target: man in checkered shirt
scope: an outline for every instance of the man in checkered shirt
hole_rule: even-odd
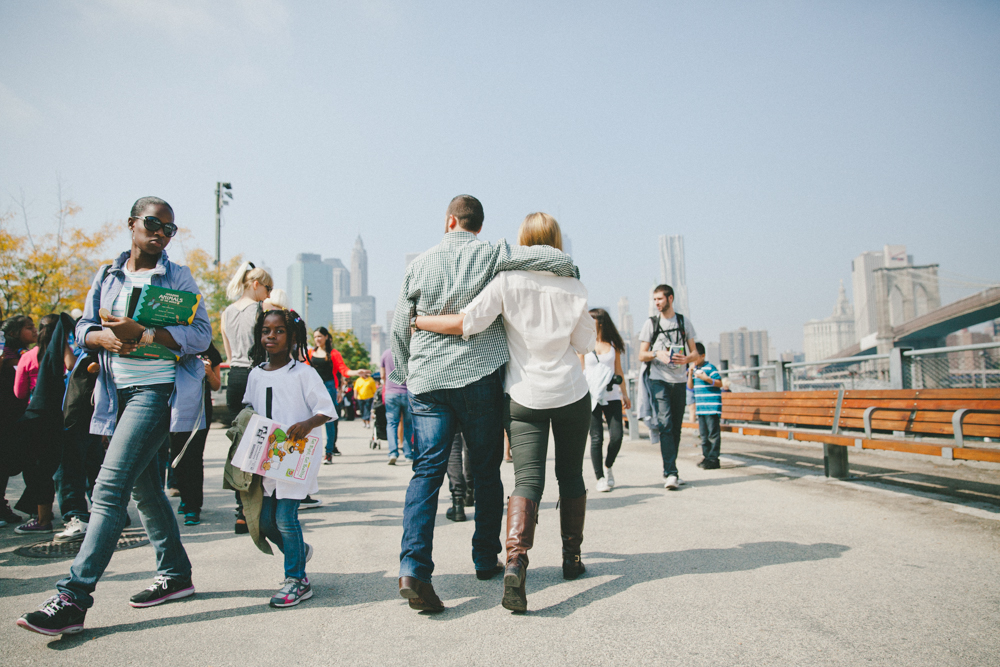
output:
[[[503,489],[499,474],[503,449],[503,389],[501,368],[508,360],[508,348],[502,318],[498,318],[486,330],[467,339],[410,329],[414,315],[458,314],[500,271],[517,270],[550,271],[558,275],[580,277],[569,256],[553,248],[511,246],[505,241],[492,244],[478,240],[484,218],[482,205],[476,198],[462,194],[451,201],[446,214],[446,233],[441,243],[419,256],[407,269],[392,323],[391,342],[396,368],[389,377],[396,383],[406,383],[410,393],[415,438],[413,473],[406,495],[399,584],[400,595],[408,599],[411,608],[423,611],[440,611],[445,608],[431,586],[433,530],[439,491],[445,475],[454,433],[460,428],[465,438],[471,460],[476,500],[473,558],[478,579],[487,580],[504,571],[498,559],[503,508]]]

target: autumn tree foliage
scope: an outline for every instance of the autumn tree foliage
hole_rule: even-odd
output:
[[[55,216],[55,231],[39,234],[37,229],[33,231],[29,221],[26,207],[22,206],[20,217],[11,212],[0,215],[0,301],[3,307],[3,316],[28,315],[37,320],[44,315],[83,308],[87,293],[99,266],[108,262],[105,251],[108,242],[113,239],[117,230],[109,223],[96,231],[88,232],[71,222],[82,209],[71,201],[60,201],[58,211]]]
[[[206,309],[212,325],[213,341],[220,353],[225,354],[221,335],[221,314],[230,303],[226,296],[226,286],[244,260],[242,255],[238,255],[221,262],[218,267],[214,264],[214,258],[206,251],[200,248],[185,251],[184,263],[188,266],[201,291]]]

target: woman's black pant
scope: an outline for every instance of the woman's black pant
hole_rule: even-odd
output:
[[[228,373],[227,382],[226,399],[229,416],[230,421],[234,421],[243,407],[243,400],[245,395],[248,378],[251,370],[249,367],[241,367],[231,366]],[[240,492],[234,492],[237,505],[237,515],[242,518],[243,510]]]
[[[622,400],[608,401],[607,405],[599,405],[592,411],[590,428],[591,446],[591,456],[596,478],[600,479],[604,477],[604,467],[611,468],[614,463],[622,445],[623,433]],[[607,421],[610,438],[606,460],[603,453],[603,442],[604,436],[603,423],[605,419]]]
[[[203,455],[207,437],[208,429],[203,429],[196,432],[183,456],[174,470],[176,488],[180,493],[181,501],[186,512],[200,511],[203,504],[203,490],[204,470]],[[170,449],[171,461],[176,458],[191,435],[190,432],[170,433]]]

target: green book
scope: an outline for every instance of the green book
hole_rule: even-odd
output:
[[[193,321],[202,296],[190,292],[149,285],[134,289],[129,301],[130,317],[140,324],[147,327],[161,327],[181,325],[190,325]]]

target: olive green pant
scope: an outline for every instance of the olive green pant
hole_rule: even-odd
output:
[[[538,503],[542,497],[545,481],[545,472],[550,426],[552,431],[555,450],[555,469],[560,498],[573,499],[583,496],[586,490],[582,472],[584,455],[589,436],[591,417],[591,399],[589,393],[581,399],[571,404],[556,408],[535,410],[521,405],[507,397],[511,452],[515,475],[515,488],[511,495],[523,497]]]

